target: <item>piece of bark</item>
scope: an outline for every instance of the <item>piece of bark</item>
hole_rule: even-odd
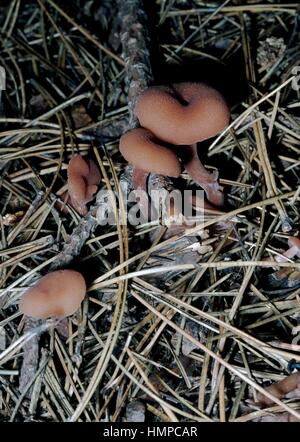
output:
[[[149,85],[153,79],[150,61],[149,44],[149,35],[147,29],[147,17],[145,13],[142,0],[118,0],[118,9],[119,11],[117,19],[120,24],[120,38],[122,46],[122,57],[125,63],[125,75],[128,98],[128,104],[129,118],[128,129],[137,127],[137,120],[134,114],[134,109],[139,96]]]
[[[22,393],[30,382],[31,382],[35,374],[38,367],[39,355],[39,345],[40,335],[36,335],[31,339],[26,342],[23,346],[23,358],[22,365],[20,373],[19,385],[19,389]],[[23,332],[25,334],[40,326],[43,321],[32,318],[26,317]],[[27,393],[26,397],[31,398],[32,388],[31,387]]]
[[[112,139],[119,138],[127,129],[129,120],[128,116],[121,115],[113,118],[109,120],[101,122],[98,123],[96,128],[92,129],[88,129],[84,132],[91,133],[92,136],[95,137],[101,141],[105,141],[107,139]]]

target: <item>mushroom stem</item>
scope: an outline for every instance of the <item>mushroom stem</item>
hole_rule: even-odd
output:
[[[149,174],[149,172],[147,172],[134,166],[133,169],[132,182],[133,180],[133,186],[135,190],[142,190],[146,192],[147,194],[147,181]]]
[[[197,148],[197,144],[193,144],[190,146],[188,146],[188,152],[189,156],[187,160],[184,160],[184,166],[186,170],[192,178],[199,186],[203,188],[206,194],[208,201],[215,206],[219,207],[224,205],[224,196],[220,186],[218,182],[218,170],[211,173],[204,167],[200,160],[198,156]]]
[[[133,166],[133,171],[132,180],[136,198],[137,198],[138,203],[140,210],[144,217],[148,219],[149,209],[148,188],[147,184],[149,173],[135,166]],[[144,195],[139,195],[139,194],[138,190],[144,192]]]

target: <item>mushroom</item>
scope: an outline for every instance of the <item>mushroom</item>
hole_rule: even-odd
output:
[[[135,113],[141,125],[152,132],[155,136],[164,141],[176,145],[190,145],[207,139],[221,132],[228,124],[230,116],[228,107],[224,99],[220,93],[211,87],[203,83],[186,83],[173,84],[171,87],[165,86],[154,86],[149,88],[139,96],[135,109]]]
[[[93,199],[93,196],[96,192],[101,179],[100,171],[94,162],[95,161],[83,159],[81,155],[77,154],[70,161],[68,165],[68,193],[70,197],[70,202],[72,206],[77,212],[83,216],[87,214],[87,203]]]
[[[141,125],[150,131],[158,138],[164,142],[176,145],[186,146],[182,153],[182,161],[186,170],[197,184],[205,190],[208,200],[216,206],[223,206],[223,194],[218,183],[218,172],[209,173],[202,164],[198,156],[196,144],[218,134],[228,125],[230,116],[229,109],[223,97],[219,92],[203,83],[178,83],[171,86],[159,86],[151,87],[141,94],[135,108],[135,113]]]
[[[300,257],[300,239],[296,237],[289,237],[288,240],[288,244],[290,248],[285,252],[284,253],[283,255],[288,258],[294,258],[296,255],[299,259]]]
[[[300,258],[300,239],[296,237],[289,237],[288,240],[289,249],[280,255],[275,256],[275,260],[278,262],[284,262],[288,260],[288,259],[292,259],[296,256]]]
[[[295,390],[300,388],[300,372],[298,371],[277,382],[276,382],[265,388],[266,391],[274,395],[275,397],[280,399],[290,394]],[[274,403],[271,399],[260,393],[258,393],[257,397],[258,401],[258,405],[263,407],[271,405]]]
[[[293,287],[299,284],[299,272],[294,270],[293,268],[282,268],[269,275],[270,281],[272,284],[281,285],[285,284],[289,287]],[[274,258],[276,262],[285,262],[296,257],[300,257],[300,239],[296,237],[289,237],[288,240],[289,249],[279,255],[275,256]]]
[[[84,278],[79,272],[72,270],[58,270],[50,273],[43,277],[32,287],[27,290],[21,299],[19,306],[20,311],[24,314],[31,317],[42,319],[57,317],[66,317],[72,315],[79,307],[85,296],[86,290],[86,286]]]
[[[181,164],[175,152],[169,148],[167,144],[154,136],[151,132],[143,128],[137,128],[127,132],[121,137],[119,147],[122,154],[127,161],[134,166],[133,175],[133,184],[135,189],[141,189],[147,192],[147,178],[149,173],[154,173],[172,177],[178,177],[181,172]]]

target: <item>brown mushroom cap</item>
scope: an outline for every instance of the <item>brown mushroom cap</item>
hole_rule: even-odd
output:
[[[24,314],[35,318],[44,319],[51,317],[64,317],[72,315],[79,307],[85,296],[86,290],[86,286],[84,278],[79,272],[71,270],[59,270],[50,273],[43,277],[32,287],[28,289],[21,299],[19,306],[20,311]]]
[[[127,131],[121,138],[119,147],[122,154],[126,160],[134,166],[146,172],[159,174],[172,177],[178,177],[181,172],[181,164],[175,152],[170,149],[161,141],[156,138],[152,133],[147,130],[142,128]]]
[[[223,97],[219,92],[203,83],[176,83],[173,87],[161,86],[150,87],[139,97],[135,109],[135,113],[141,125],[163,141],[177,145],[190,145],[204,140],[216,135],[228,126],[230,115],[229,109]]]
[[[82,215],[86,215],[87,211],[86,204],[91,201],[96,191],[101,179],[101,176],[97,166],[92,160],[84,160],[81,155],[75,155],[70,161],[68,165],[68,191],[71,201],[71,205]]]

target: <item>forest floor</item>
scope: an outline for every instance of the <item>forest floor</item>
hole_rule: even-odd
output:
[[[300,364],[300,259],[296,256],[285,260],[283,253],[289,249],[288,237],[299,237],[300,165],[300,93],[299,8],[297,2],[256,1],[145,0],[146,45],[149,50],[150,84],[190,81],[207,82],[222,92],[231,107],[231,126],[219,136],[201,144],[200,155],[206,167],[219,170],[220,184],[224,187],[225,205],[221,213],[206,214],[203,226],[171,236],[159,220],[136,226],[121,224],[123,214],[118,181],[126,179],[126,162],[119,151],[119,137],[130,127],[128,102],[129,70],[123,59],[125,43],[122,39],[122,1],[43,0],[27,1],[14,0],[0,2],[0,65],[6,74],[6,88],[0,92],[0,248],[0,421],[146,421],[150,422],[203,421],[232,421],[237,422],[300,419],[300,382],[284,394],[273,389],[267,401],[262,400],[262,388],[287,378]],[[88,292],[80,310],[66,321],[31,321],[19,312],[18,303],[25,290],[53,267],[79,269],[87,281]],[[102,172],[100,188],[115,191],[115,205],[121,208],[115,225],[98,225],[92,211],[84,218],[68,205],[62,211],[63,195],[67,188],[67,165],[74,152],[94,159]],[[185,171],[171,186],[180,190],[197,188]],[[142,6],[138,0],[128,0],[134,5]]]

